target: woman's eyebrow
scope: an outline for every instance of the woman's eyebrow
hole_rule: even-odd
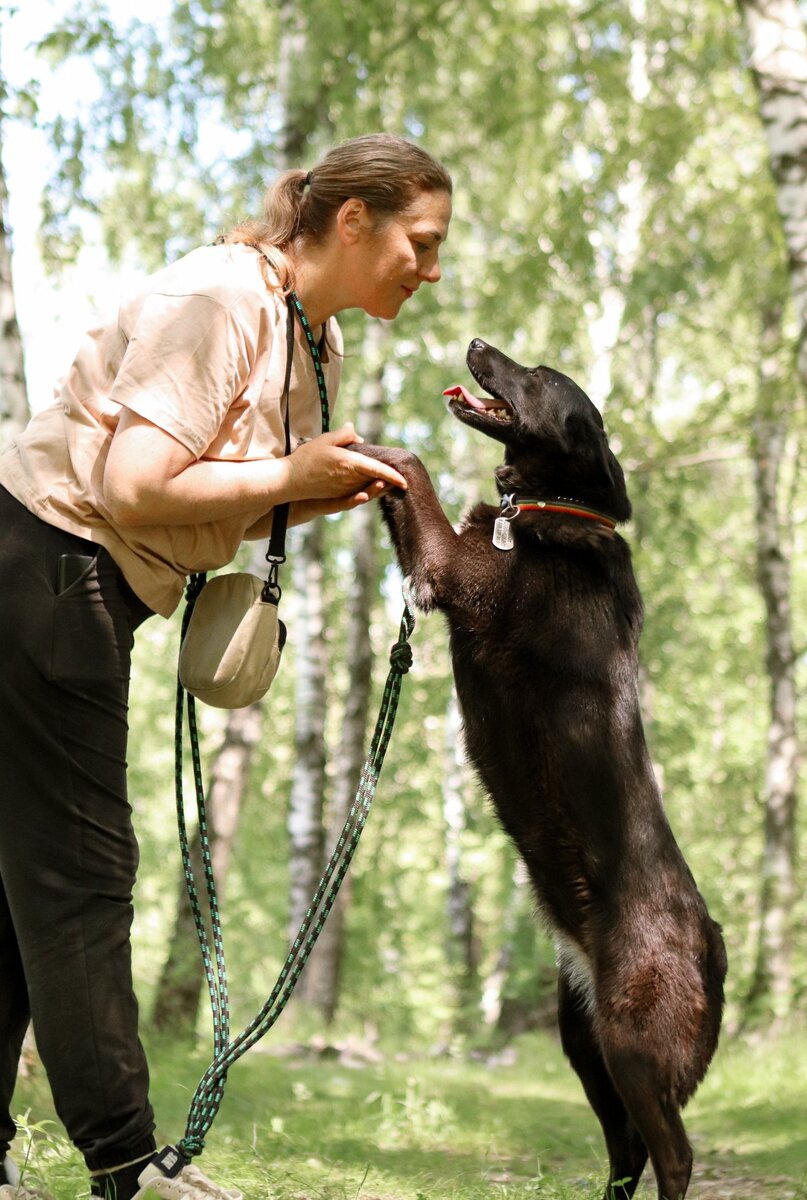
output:
[[[431,238],[438,242],[442,242],[444,239],[444,235],[436,229],[428,229],[426,230],[415,230],[414,233],[420,238]]]

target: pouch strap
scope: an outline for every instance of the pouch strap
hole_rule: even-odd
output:
[[[264,587],[263,600],[277,602],[280,597],[280,590],[277,578],[279,566],[285,561],[285,541],[289,510],[289,502],[274,507],[272,530],[265,557],[270,566],[269,576]],[[282,399],[284,403],[285,455],[289,455],[291,451],[290,422],[290,383],[294,344],[294,328],[295,312],[292,300],[287,297],[287,352],[284,385]]]
[[[285,404],[284,422],[285,430],[285,455],[291,454],[290,422],[290,383],[294,344],[295,316],[299,318],[313,362],[318,385],[322,415],[322,431],[327,432],[329,428],[329,412],[327,391],[321,359],[320,350],[315,341],[307,318],[296,292],[292,290],[287,297],[287,353],[283,397]],[[264,602],[279,603],[281,592],[278,580],[279,567],[285,560],[285,540],[288,521],[289,503],[275,506],[273,517],[272,531],[265,557],[270,566],[269,573],[262,594]]]

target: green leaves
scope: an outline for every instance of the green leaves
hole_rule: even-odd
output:
[[[610,380],[606,422],[628,472],[637,515],[630,533],[647,611],[643,651],[653,752],[664,772],[672,821],[731,943],[735,992],[747,972],[760,838],[758,805],[767,703],[760,602],[754,576],[753,493],[746,446],[757,393],[759,311],[783,303],[783,393],[795,396],[793,312],[788,299],[787,262],[752,85],[744,68],[735,13],[720,0],[702,0],[695,22],[676,0],[571,3],[549,0],[309,0],[268,6],[263,0],[169,0],[156,26],[120,19],[115,5],[80,7],[39,43],[44,60],[55,73],[78,58],[97,85],[97,100],[79,110],[66,105],[49,126],[58,168],[44,201],[48,257],[66,263],[78,252],[84,220],[99,220],[113,260],[133,252],[151,268],[260,208],[262,187],[287,159],[309,166],[324,146],[357,133],[384,128],[413,136],[445,161],[455,178],[454,219],[443,257],[443,282],[417,296],[396,322],[385,379],[391,397],[386,438],[421,453],[455,519],[469,496],[491,497],[494,450],[466,436],[446,414],[440,392],[451,382],[468,381],[463,360],[469,340],[479,334],[524,361],[557,365],[588,387],[596,364]],[[439,747],[449,683],[443,626],[435,617],[418,626],[415,669],[384,779],[389,810],[356,869],[356,911],[348,969],[348,1007],[364,1001],[401,1030],[433,1031],[451,993],[437,935],[442,917]],[[504,893],[488,881],[511,876],[503,839],[484,816],[469,834],[488,968],[497,950],[496,916]],[[341,415],[350,416],[366,369],[358,354],[365,318],[348,312]],[[335,631],[347,597],[342,529],[331,536]],[[805,620],[804,534],[795,518],[793,588],[796,623]],[[537,950],[519,935],[512,988],[526,994]],[[796,519],[805,512],[804,480],[791,456],[786,489]],[[3,105],[36,116],[38,97],[34,85]],[[804,408],[793,414],[793,440],[804,433]],[[335,632],[331,649],[338,676],[342,643]],[[256,884],[261,870],[245,863],[243,879]],[[368,967],[372,986],[363,991],[358,964]],[[245,937],[244,962],[258,971]],[[248,886],[234,894],[248,911]],[[422,855],[413,865],[406,844]]]

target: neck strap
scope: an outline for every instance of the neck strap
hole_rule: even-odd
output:
[[[522,511],[537,511],[574,516],[595,521],[613,530],[617,523],[614,519],[599,511],[574,501],[563,498],[537,498],[521,497],[514,494],[504,494],[501,499],[502,515],[507,519],[513,519]]]
[[[327,389],[322,365],[320,349],[315,340],[307,317],[297,294],[293,289],[288,296],[287,302],[289,306],[290,321],[294,311],[300,321],[309,349],[313,363],[318,385],[322,416],[322,432],[329,432],[329,411]],[[325,334],[325,325],[323,325],[323,342]]]

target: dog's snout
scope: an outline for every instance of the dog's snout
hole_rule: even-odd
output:
[[[470,343],[469,348],[470,351],[479,351],[485,348],[485,343],[482,339],[478,338],[474,338]]]

